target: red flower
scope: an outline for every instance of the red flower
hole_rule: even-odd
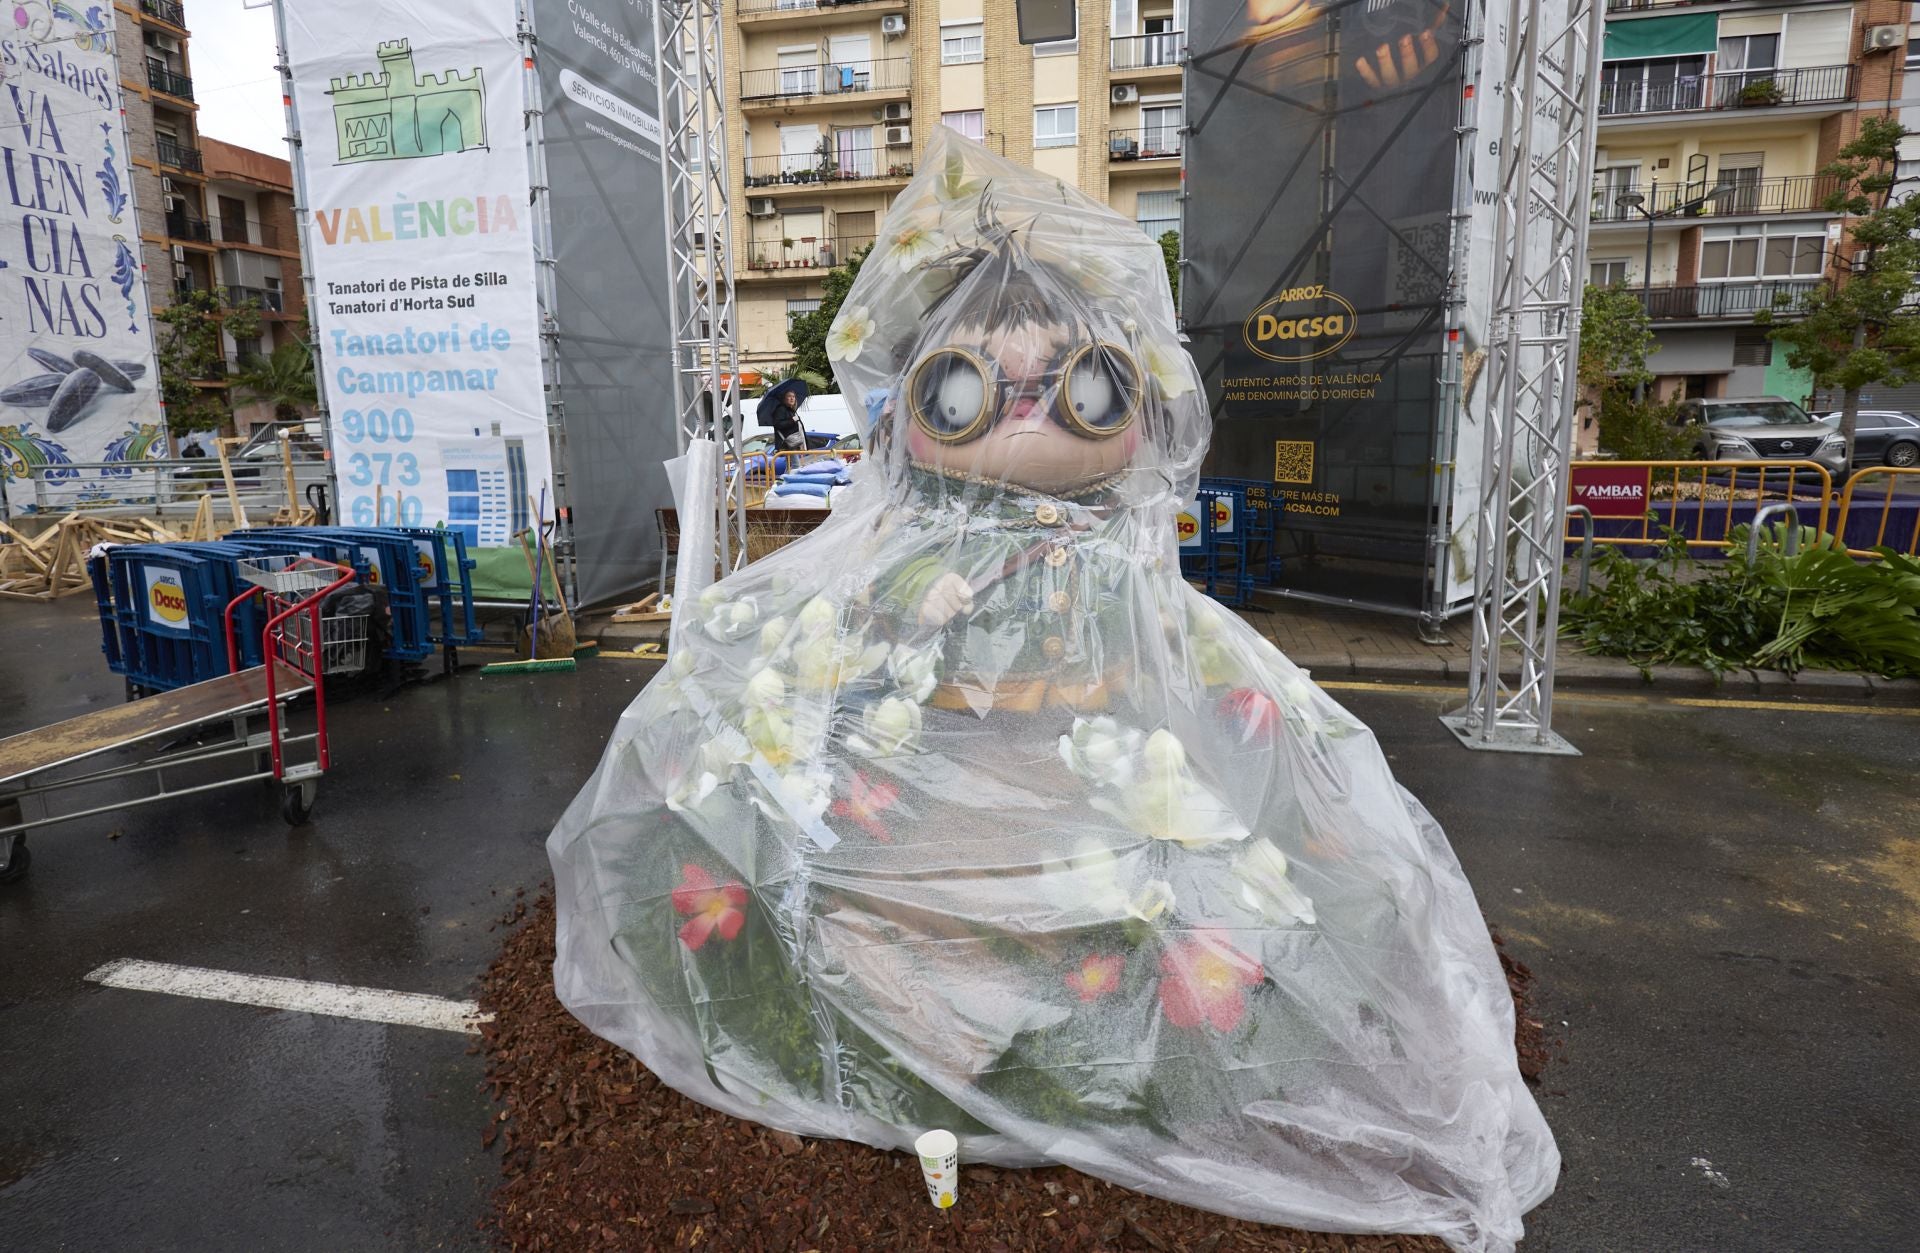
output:
[[[1121,955],[1105,956],[1092,955],[1085,958],[1079,967],[1065,977],[1065,984],[1076,993],[1082,1002],[1093,1002],[1116,990],[1126,961]]]
[[[883,843],[892,843],[891,834],[880,820],[880,815],[894,805],[899,797],[899,788],[884,781],[871,783],[863,772],[855,771],[850,781],[850,796],[834,801],[831,812],[836,816],[849,819],[861,827],[869,837]]]
[[[1256,689],[1244,687],[1233,690],[1218,702],[1217,711],[1220,718],[1237,731],[1241,743],[1270,746],[1275,740],[1281,721],[1280,707],[1271,697]]]
[[[1161,958],[1163,977],[1160,988],[1162,1006],[1169,1022],[1180,1028],[1196,1028],[1204,1022],[1223,1033],[1233,1030],[1242,1021],[1246,1006],[1246,988],[1259,984],[1264,976],[1259,965],[1230,946],[1221,931],[1200,930],[1171,947]]]
[[[690,919],[679,930],[680,938],[692,952],[699,950],[716,930],[722,939],[730,941],[737,936],[745,921],[744,907],[748,900],[746,889],[737,881],[716,885],[711,875],[699,865],[685,864],[683,868],[683,882],[672,891],[672,901],[676,912]]]

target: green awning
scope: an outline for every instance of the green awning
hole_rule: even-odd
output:
[[[1612,60],[1706,54],[1717,49],[1717,13],[1701,13],[1634,19],[1616,19],[1607,21],[1603,47],[1603,59]]]

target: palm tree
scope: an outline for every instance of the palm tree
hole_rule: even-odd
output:
[[[269,357],[253,356],[244,361],[232,381],[235,394],[245,401],[262,401],[273,405],[277,422],[291,422],[300,419],[300,406],[317,404],[318,396],[311,349],[303,340],[292,340],[276,347]]]

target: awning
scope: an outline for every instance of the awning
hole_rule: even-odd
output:
[[[1707,54],[1717,50],[1717,13],[1675,15],[1628,20],[1611,20],[1606,23],[1603,53],[1604,60],[1634,59]]]

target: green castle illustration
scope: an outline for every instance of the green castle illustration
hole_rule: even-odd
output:
[[[328,95],[333,98],[340,164],[364,161],[403,159],[441,155],[486,147],[485,79],[478,66],[469,74],[420,75],[415,69],[409,39],[379,43],[376,52],[382,68],[380,73],[332,78]]]

